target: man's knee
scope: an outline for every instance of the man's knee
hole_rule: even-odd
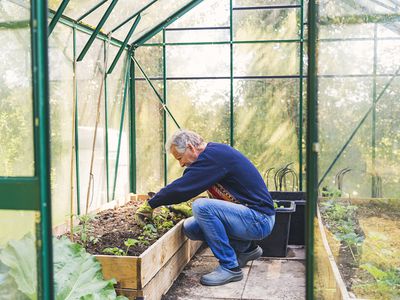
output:
[[[206,198],[200,198],[196,200],[192,203],[192,210],[194,215],[196,215],[203,212],[209,207],[210,199]]]
[[[201,230],[194,217],[189,217],[191,218],[186,219],[183,224],[183,230],[185,235],[191,240],[201,240],[203,239],[203,235]]]

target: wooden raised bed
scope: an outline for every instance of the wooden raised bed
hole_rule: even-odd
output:
[[[162,295],[166,293],[185,266],[196,252],[201,245],[201,242],[189,240],[183,233],[183,224],[184,220],[182,220],[139,256],[119,256],[97,255],[95,256],[102,265],[103,273],[105,279],[115,278],[117,282],[116,290],[118,295],[123,295],[131,299],[137,299],[156,300],[161,299]]]

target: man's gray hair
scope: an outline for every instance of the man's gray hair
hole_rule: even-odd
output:
[[[198,134],[192,131],[191,131],[183,129],[174,133],[168,140],[165,145],[166,152],[169,152],[171,150],[171,146],[174,145],[176,150],[180,153],[184,153],[186,149],[188,144],[192,144],[195,148],[199,148],[201,146],[205,144],[205,142],[203,138]]]

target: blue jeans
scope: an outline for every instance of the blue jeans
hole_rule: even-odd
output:
[[[234,268],[238,266],[236,253],[241,253],[246,251],[250,246],[252,240],[261,240],[270,234],[273,228],[275,221],[275,216],[269,216],[256,211],[243,205],[215,199],[201,198],[195,201],[192,205],[193,217],[186,219],[183,225],[184,231],[187,237],[192,240],[199,240],[206,241],[214,255],[219,261],[220,265],[226,268]]]

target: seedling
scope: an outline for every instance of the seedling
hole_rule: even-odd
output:
[[[78,234],[83,247],[86,248],[88,243],[90,242],[97,243],[98,241],[98,237],[95,237],[91,235],[93,228],[91,224],[91,220],[92,222],[96,217],[93,215],[85,214],[87,215],[78,215],[77,218],[79,220],[79,224],[78,225],[74,227],[74,231]]]
[[[128,254],[129,248],[133,246],[134,246],[139,243],[139,240],[135,239],[132,239],[130,238],[125,241],[124,242],[125,246],[127,247],[124,253],[125,256],[129,255]]]
[[[121,249],[117,247],[113,247],[111,248],[107,248],[103,249],[103,251],[101,252],[108,254],[117,255],[115,256],[120,256],[124,255],[124,251]]]

